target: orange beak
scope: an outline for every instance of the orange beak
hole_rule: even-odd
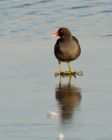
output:
[[[54,36],[59,36],[58,32],[54,32],[53,35]]]

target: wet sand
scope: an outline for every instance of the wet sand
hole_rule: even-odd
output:
[[[82,54],[80,58],[76,61],[71,64],[75,70],[81,70],[84,72],[84,76],[71,79],[71,83],[69,83],[69,78],[62,78],[60,82],[60,77],[55,77],[54,74],[58,69],[58,65],[57,61],[54,56],[53,52],[53,48],[55,39],[47,40],[39,40],[35,42],[16,42],[1,41],[0,50],[0,108],[0,139],[7,140],[40,140],[57,140],[58,136],[61,132],[65,135],[65,139],[88,140],[92,139],[93,140],[111,140],[112,136],[112,85],[111,87],[112,79],[112,66],[111,62],[112,58],[111,38],[98,38],[93,37],[89,38],[79,38],[82,50]],[[59,115],[52,115],[48,117],[48,112],[50,111],[55,112]],[[65,62],[63,65],[63,69],[67,69]]]

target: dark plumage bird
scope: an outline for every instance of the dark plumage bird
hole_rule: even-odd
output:
[[[60,69],[60,73],[62,73],[61,64],[61,62],[67,62],[68,64],[69,69],[69,73],[72,73],[72,68],[70,64],[70,61],[72,61],[78,58],[81,52],[80,43],[79,45],[78,39],[74,36],[72,36],[72,35],[68,28],[62,27],[63,28],[59,28],[59,30],[52,35],[61,37],[57,40],[57,41],[54,47],[54,53],[56,57],[58,60]]]

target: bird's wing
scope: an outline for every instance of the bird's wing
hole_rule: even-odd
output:
[[[79,43],[78,39],[74,36],[72,36],[75,41],[79,44]]]
[[[77,43],[80,48],[80,45],[78,39],[74,36],[72,36],[73,38]]]

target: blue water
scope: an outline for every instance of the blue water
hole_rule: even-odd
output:
[[[112,1],[110,0],[96,0],[92,1],[86,0],[75,0],[66,1],[68,0],[63,1],[55,0],[23,0],[25,1],[19,0],[14,0],[16,1],[10,0],[1,0],[0,3],[0,37],[3,38],[13,39],[28,40],[47,39],[51,38],[51,34],[61,26],[65,26],[70,28],[75,35],[80,36],[90,36],[107,37],[112,36]]]
[[[0,0],[0,140],[59,140],[59,134],[62,133],[65,135],[65,140],[112,140],[112,60],[112,0]],[[71,85],[68,77],[60,79],[59,77],[54,77],[54,73],[59,70],[57,61],[53,53],[54,45],[57,39],[52,37],[52,33],[58,30],[60,26],[65,26],[69,28],[73,34],[77,37],[80,43],[82,52],[80,57],[72,63],[73,70],[81,70],[84,72],[84,76],[75,78],[72,76]],[[67,70],[67,66],[65,62],[62,65],[63,70]],[[58,115],[51,116],[50,112],[53,112]]]

